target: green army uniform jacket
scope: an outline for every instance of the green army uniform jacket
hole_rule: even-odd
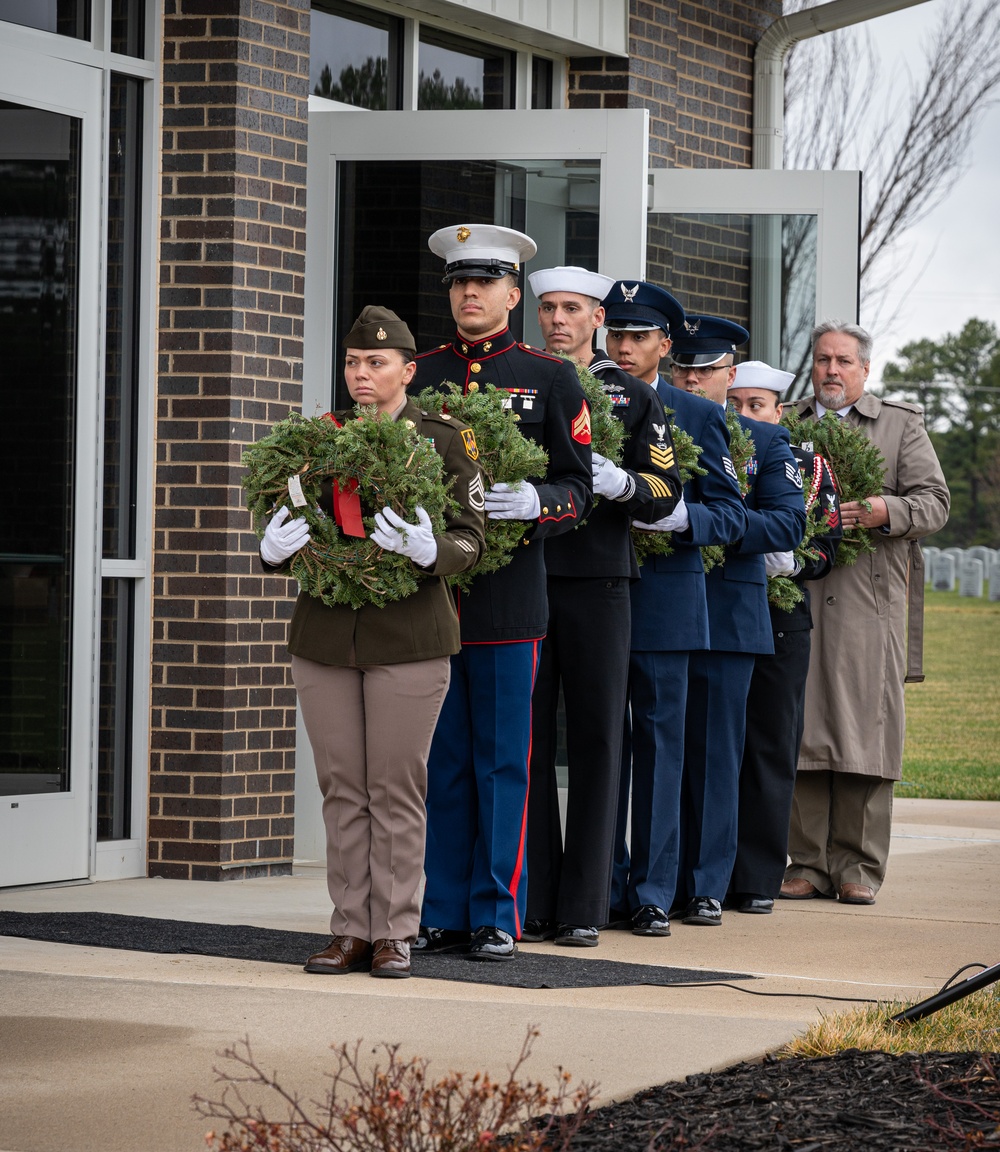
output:
[[[397,419],[413,421],[418,434],[430,438],[443,459],[446,475],[456,478],[450,493],[460,506],[458,513],[446,514],[446,532],[436,537],[439,551],[433,568],[418,570],[426,574],[413,596],[381,606],[366,605],[356,610],[346,605],[329,606],[303,591],[298,596],[289,630],[288,650],[291,654],[324,664],[342,666],[375,665],[419,661],[457,653],[461,646],[455,601],[444,577],[466,571],[478,562],[484,549],[484,487],[473,441],[470,446],[461,433],[467,426],[445,415],[440,416],[420,410],[409,398]],[[352,411],[334,413],[340,422],[353,418]]]

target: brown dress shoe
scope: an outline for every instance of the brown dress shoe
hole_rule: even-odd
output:
[[[372,946],[367,941],[351,936],[334,936],[329,945],[322,951],[309,957],[304,967],[305,972],[325,974],[344,974],[359,971],[368,971],[371,965],[372,955]]]
[[[373,954],[370,974],[374,977],[407,978],[411,975],[410,946],[407,940],[378,939],[373,942]]]
[[[839,893],[839,901],[848,904],[871,905],[875,904],[875,894],[873,889],[869,886],[857,883],[845,883],[840,886]]]
[[[810,882],[802,878],[794,878],[783,882],[780,888],[780,898],[800,900],[811,899],[820,896],[819,890]]]

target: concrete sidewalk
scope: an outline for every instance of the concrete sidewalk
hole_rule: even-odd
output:
[[[322,1096],[331,1045],[363,1037],[367,1044],[399,1042],[403,1054],[428,1056],[434,1072],[487,1070],[500,1075],[515,1057],[530,1023],[542,1030],[526,1072],[544,1080],[561,1064],[578,1080],[597,1081],[602,1101],[629,1095],[640,1088],[762,1055],[792,1038],[824,1013],[850,1007],[829,998],[921,1000],[967,962],[1000,962],[1000,803],[906,800],[896,803],[889,877],[874,907],[842,906],[832,901],[780,902],[771,917],[726,914],[719,930],[676,925],[669,939],[638,938],[623,932],[603,932],[599,949],[582,952],[582,957],[755,973],[762,978],[744,985],[761,996],[722,987],[684,988],[638,986],[564,990],[524,990],[424,979],[377,981],[362,973],[340,978],[309,976],[296,967],[195,956],[144,954],[0,937],[0,1148],[12,1152],[195,1152],[208,1125],[189,1108],[192,1093],[211,1095],[219,1050],[247,1035],[261,1064],[306,1098]],[[0,908],[21,911],[99,911],[323,933],[329,912],[322,869],[306,865],[292,877],[216,884],[145,880],[0,892]],[[525,945],[529,949],[577,954],[551,945]]]

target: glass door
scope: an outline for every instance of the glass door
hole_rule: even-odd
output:
[[[0,886],[73,879],[90,874],[93,703],[94,557],[98,484],[96,468],[100,270],[101,74],[98,70],[0,47],[0,400],[6,417],[0,425],[0,447],[10,485],[0,526]]]
[[[427,250],[427,238],[438,228],[455,222],[496,223],[529,233],[540,249],[527,269],[576,263],[613,275],[630,275],[645,265],[645,233],[637,224],[646,214],[648,113],[644,110],[578,111],[561,110],[380,112],[331,110],[310,106],[306,318],[305,411],[312,412],[314,403],[328,409],[337,382],[340,338],[364,304],[392,306],[411,325],[420,350],[436,346],[454,333],[446,293],[441,282],[441,262]],[[534,302],[525,281],[522,302],[512,317],[512,331],[530,344],[541,345]]]
[[[743,324],[751,333],[749,357],[795,373],[802,388],[810,359],[810,330],[820,318],[858,321],[860,172],[659,169],[654,171],[647,227],[647,276],[674,293],[691,313],[720,315]]]

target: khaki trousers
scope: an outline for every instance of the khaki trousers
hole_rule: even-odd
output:
[[[418,890],[422,874],[425,844],[427,759],[433,733],[450,678],[450,660],[447,656],[416,662],[356,667],[331,666],[292,656],[292,672],[305,725],[313,751],[326,829],[328,891],[335,907],[329,924],[334,935],[350,935],[369,942],[381,938],[414,940],[419,926]]]
[[[889,851],[894,781],[868,775],[819,770],[797,772],[790,823],[788,849],[790,861],[784,879],[805,878],[825,895],[836,896],[842,883],[865,884],[877,892],[884,879]]]

